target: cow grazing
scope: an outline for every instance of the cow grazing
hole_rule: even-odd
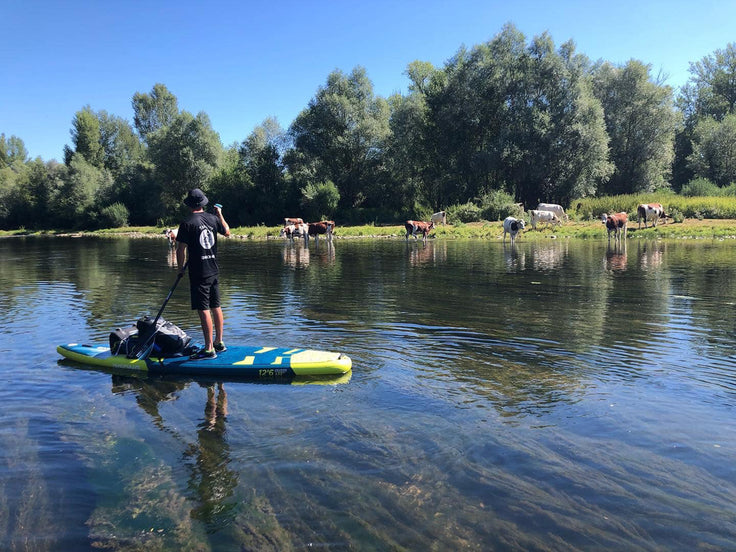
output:
[[[553,213],[557,216],[560,221],[564,220],[567,221],[568,217],[565,212],[562,206],[558,204],[544,203],[539,203],[536,210],[541,211],[548,211]]]
[[[304,222],[302,218],[290,218],[288,217],[284,219],[284,226],[293,225],[303,224]]]
[[[525,223],[523,219],[517,219],[514,217],[508,216],[503,222],[503,242],[505,243],[507,233],[511,235],[511,244],[513,245],[515,241],[516,236],[520,231],[524,229]]]
[[[537,210],[530,210],[531,224],[532,228],[535,229],[538,222],[544,222],[548,225],[561,225],[561,221],[559,217],[552,211]]]
[[[444,211],[439,211],[439,212],[432,214],[430,218],[430,222],[431,222],[436,226],[441,223],[443,226],[446,225],[446,212]]]
[[[601,221],[607,227],[608,237],[609,244],[611,239],[611,235],[614,234],[615,241],[620,241],[622,233],[625,240],[627,236],[628,215],[624,212],[619,212],[619,213],[608,215],[604,213],[601,216]]]
[[[317,244],[319,235],[325,235],[328,241],[331,241],[334,227],[335,225],[334,221],[323,221],[315,223],[307,223],[307,231],[305,235],[305,241],[308,245],[309,237],[314,237]]]
[[[406,234],[405,238],[407,242],[410,235],[412,235],[416,241],[417,239],[417,235],[422,234],[423,238],[423,242],[427,243],[426,242],[428,235],[436,224],[432,221],[426,222],[419,221],[409,220],[405,224]]]
[[[666,216],[663,207],[660,203],[652,203],[650,204],[639,204],[637,208],[638,228],[640,228],[642,219],[644,220],[645,228],[647,228],[647,222],[651,219],[653,227],[656,227],[657,223],[660,218],[664,220]]]

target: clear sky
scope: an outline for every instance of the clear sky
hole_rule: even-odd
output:
[[[513,23],[529,40],[547,30],[557,46],[572,38],[580,53],[620,65],[633,58],[651,65],[653,76],[662,72],[671,86],[678,88],[689,80],[689,65],[736,41],[736,0],[504,0],[344,0],[340,1],[280,0],[199,1],[189,0],[0,0],[0,133],[21,137],[31,157],[62,160],[74,114],[86,105],[132,121],[132,96],[137,92],[150,92],[155,83],[163,83],[178,99],[180,108],[194,114],[206,111],[225,146],[242,141],[267,117],[273,116],[286,129],[336,68],[348,74],[356,65],[364,66],[378,96],[407,91],[406,66],[414,60],[428,61],[439,67],[463,45],[470,47],[492,39],[506,23]]]

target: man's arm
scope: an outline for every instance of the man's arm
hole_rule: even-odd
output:
[[[230,228],[224,218],[222,214],[222,208],[215,205],[214,209],[222,226],[225,231],[221,233],[228,238],[230,235]]]
[[[177,265],[181,273],[183,273],[183,268],[186,260],[187,254],[187,247],[186,243],[181,242],[177,242],[177,248],[176,253]]]

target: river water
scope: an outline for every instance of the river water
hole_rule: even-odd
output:
[[[69,342],[106,343],[111,330],[157,311],[177,274],[164,239],[26,237],[0,239],[0,305],[5,314],[0,343],[5,383],[0,389],[0,550],[239,550],[696,550],[736,550],[736,356],[734,352],[736,285],[734,242],[633,240],[618,249],[598,240],[518,240],[514,247],[495,241],[470,241],[338,240],[305,246],[274,241],[222,240],[220,250],[227,343],[317,348],[344,352],[354,360],[351,375],[336,379],[219,382],[193,378],[138,378],[84,368],[59,359],[55,345]],[[163,314],[201,342],[197,316],[189,309],[186,279]]]

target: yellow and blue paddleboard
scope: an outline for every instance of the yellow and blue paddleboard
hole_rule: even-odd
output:
[[[151,357],[144,359],[129,358],[124,355],[112,355],[108,346],[96,346],[77,344],[58,345],[57,352],[67,359],[91,366],[135,372],[159,374],[210,376],[240,378],[287,378],[298,376],[340,375],[351,371],[352,363],[350,358],[342,353],[296,348],[261,347],[251,346],[229,346],[227,350],[217,354],[217,358],[193,360],[186,356],[161,358]]]

